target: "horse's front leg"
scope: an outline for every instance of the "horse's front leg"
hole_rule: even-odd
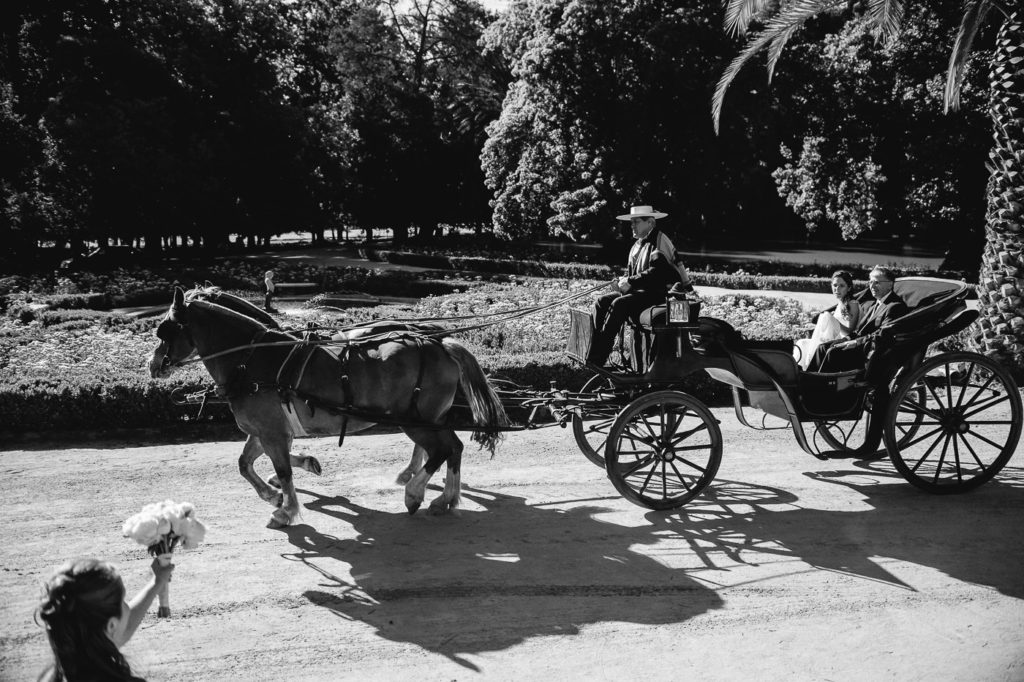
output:
[[[396,483],[400,485],[404,485],[408,483],[416,473],[418,473],[422,467],[426,457],[426,452],[422,447],[417,444],[414,447],[410,461],[406,468],[400,472],[396,479]]]
[[[281,489],[281,499],[279,507],[274,511],[268,524],[269,528],[278,528],[290,525],[299,517],[300,509],[293,481],[290,453],[291,438],[283,434],[279,436],[271,437],[263,436],[262,441],[266,453],[272,461],[277,479]]]
[[[256,435],[249,435],[244,446],[243,451],[238,460],[239,470],[242,476],[253,486],[260,498],[276,507],[281,505],[282,497],[281,492],[267,483],[255,472],[253,464],[256,459],[264,453],[264,446]]]

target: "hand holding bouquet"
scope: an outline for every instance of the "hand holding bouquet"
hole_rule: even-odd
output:
[[[143,546],[165,566],[170,563],[172,552],[179,543],[186,549],[193,549],[205,538],[206,527],[195,516],[194,506],[189,502],[176,503],[171,500],[145,505],[141,511],[125,521],[122,530],[124,536],[130,538]],[[170,615],[168,586],[164,585],[159,594],[158,617],[166,617]]]

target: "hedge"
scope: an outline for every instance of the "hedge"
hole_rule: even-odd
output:
[[[140,374],[135,376],[118,375],[114,377],[33,379],[9,382],[0,388],[0,412],[7,422],[0,428],[5,433],[50,432],[81,430],[104,431],[118,429],[164,427],[192,420],[198,412],[198,405],[178,406],[171,401],[171,392],[179,388],[191,392],[205,389],[213,383],[189,377],[155,380]],[[539,390],[547,390],[552,385],[568,390],[578,390],[593,374],[586,368],[569,360],[561,353],[477,355],[488,374]],[[680,388],[710,405],[725,405],[731,400],[728,388],[713,381],[701,371],[680,382]],[[205,421],[229,424],[234,420],[224,404],[210,404],[204,412]]]

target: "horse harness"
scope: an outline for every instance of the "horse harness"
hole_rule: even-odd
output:
[[[441,340],[412,333],[391,332],[385,338],[363,341],[346,339],[329,345],[322,344],[331,339],[305,331],[302,340],[295,343],[282,363],[273,382],[260,382],[249,378],[247,364],[257,344],[270,329],[264,327],[250,342],[251,347],[244,361],[235,367],[227,383],[216,385],[216,396],[227,399],[253,395],[264,390],[277,390],[286,418],[301,435],[307,435],[292,408],[292,399],[297,398],[303,400],[313,415],[318,408],[342,417],[342,423],[338,445],[342,446],[347,431],[348,419],[352,416],[377,423],[392,422],[399,425],[436,427],[436,424],[421,422],[418,400],[421,392],[425,363],[423,356],[425,342],[440,344]],[[360,409],[352,404],[353,393],[347,368],[353,346],[364,346],[400,340],[404,338],[414,341],[420,356],[417,376],[410,400],[409,413],[414,420],[393,420],[387,415]],[[340,406],[299,390],[309,363],[316,351],[321,349],[338,362],[342,369],[341,379],[344,401]]]

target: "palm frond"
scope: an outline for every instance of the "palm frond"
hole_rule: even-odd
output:
[[[986,15],[993,5],[992,0],[965,0],[962,19],[949,61],[944,98],[944,109],[946,113],[959,109],[961,89],[966,69],[966,62],[971,50],[973,40],[983,24]]]
[[[793,0],[768,21],[763,30],[751,36],[747,44],[736,58],[727,67],[716,86],[712,101],[712,113],[715,132],[718,133],[720,118],[727,90],[745,64],[755,55],[767,46],[771,46],[769,54],[769,81],[773,75],[774,69],[782,50],[788,41],[805,22],[816,15],[846,7],[847,0]]]
[[[776,65],[786,44],[792,36],[800,27],[800,25],[794,25],[787,28],[776,36],[768,48],[768,61],[767,66],[769,83],[772,81]]]
[[[868,15],[875,28],[876,36],[884,40],[893,40],[900,30],[905,12],[904,0],[870,0],[868,7]]]
[[[754,16],[762,12],[771,4],[771,0],[726,0],[724,21],[726,33],[730,35],[745,35]]]

